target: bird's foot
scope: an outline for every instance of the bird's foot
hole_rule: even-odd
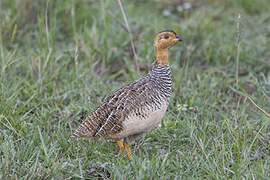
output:
[[[121,154],[125,149],[126,151],[126,152],[129,158],[131,159],[132,157],[130,148],[127,142],[122,143],[120,140],[117,140],[116,143],[117,143],[115,153],[117,154]]]
[[[119,140],[117,140],[116,143],[117,143],[116,147],[115,154],[120,154],[124,151],[124,147],[123,143]]]
[[[129,158],[132,159],[131,151],[129,146],[128,143],[124,142],[124,147]]]

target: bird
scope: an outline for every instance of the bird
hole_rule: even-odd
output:
[[[143,136],[159,124],[167,109],[172,91],[171,69],[169,64],[168,53],[170,48],[183,39],[172,30],[163,30],[156,34],[154,41],[154,48],[155,58],[150,71],[144,76],[135,81],[125,85],[116,90],[110,95],[86,117],[77,130],[70,136],[69,141],[73,140],[77,138],[86,138],[92,140],[96,140],[102,138],[116,140],[117,146],[120,150],[120,154],[125,150],[129,158],[132,158],[131,150],[129,146],[130,142],[134,141]]]

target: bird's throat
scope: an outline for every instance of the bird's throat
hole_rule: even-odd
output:
[[[155,49],[155,55],[156,57],[155,62],[156,64],[167,65],[169,64],[168,55],[168,49]]]

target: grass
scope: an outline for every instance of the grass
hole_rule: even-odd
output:
[[[125,24],[117,1],[87,1],[83,0],[35,1],[4,0],[0,2],[0,86],[0,179],[88,179],[92,178],[119,179],[270,179],[270,118],[253,104],[255,103],[266,112],[270,113],[270,31],[269,0],[260,0],[255,3],[251,0],[205,1],[189,1],[191,8],[183,10],[184,4],[177,1],[156,0],[152,1],[122,1],[137,51],[138,72],[130,44],[130,36],[119,23]],[[185,41],[171,49],[170,56],[174,82],[173,93],[168,110],[160,126],[149,133],[136,144],[140,144],[139,148],[131,147],[136,150],[133,160],[129,160],[125,155],[114,155],[114,142],[107,140],[92,141],[80,140],[69,143],[68,138],[86,114],[99,104],[108,94],[118,87],[147,73],[154,58],[152,43],[156,32],[165,29],[174,29]],[[236,23],[240,26],[241,36],[238,43],[239,29]],[[236,18],[241,14],[240,22]]]

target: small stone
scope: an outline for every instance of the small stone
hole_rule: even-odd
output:
[[[163,12],[163,15],[167,17],[171,15],[171,12],[167,9],[166,8]]]
[[[187,2],[183,4],[183,8],[186,10],[191,8],[191,3]]]

